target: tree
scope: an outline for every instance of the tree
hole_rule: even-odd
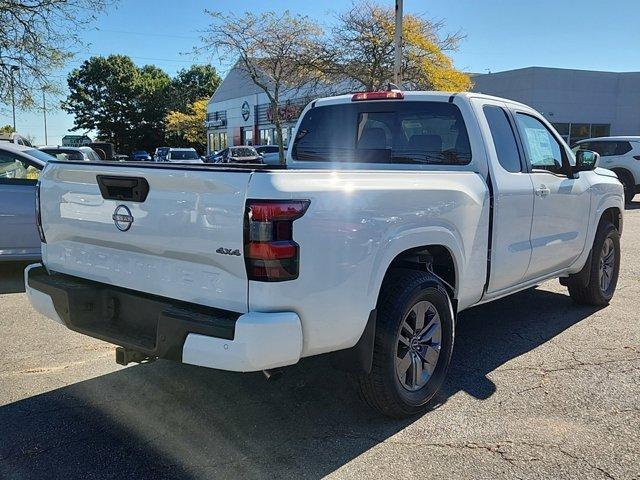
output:
[[[193,103],[201,99],[211,97],[220,83],[221,79],[213,66],[209,65],[194,65],[189,68],[180,70],[172,82],[173,97],[174,103],[173,108],[186,113]]]
[[[8,124],[1,127],[0,128],[0,134],[10,134],[14,132],[13,126]]]
[[[393,79],[394,53],[395,12],[393,8],[380,6],[368,0],[364,0],[353,4],[349,10],[337,15],[337,19],[325,46],[321,66],[326,73],[336,76],[345,76],[360,87],[368,91],[380,89]],[[420,15],[410,14],[404,16],[402,33],[403,39],[402,88],[417,90],[440,90],[461,91],[468,90],[471,86],[471,81],[468,75],[455,69],[452,60],[444,53],[457,50],[458,46],[464,35],[459,32],[452,34],[440,35],[445,26],[442,21],[432,21]]]
[[[209,97],[197,100],[188,106],[187,113],[176,111],[170,111],[167,115],[165,120],[167,133],[175,134],[181,141],[182,145],[187,144],[199,151],[206,150],[206,135],[204,125],[207,109],[207,105]]]
[[[24,107],[34,106],[34,95],[38,94],[41,88],[49,85],[49,91],[55,91],[49,76],[51,71],[61,67],[73,56],[72,51],[79,43],[79,33],[107,6],[115,0],[0,0],[0,102],[9,103],[11,99],[11,84],[14,83],[16,103]]]
[[[283,97],[303,88],[307,89],[320,78],[320,73],[312,60],[317,57],[323,31],[306,16],[290,14],[288,10],[281,13],[267,12],[260,14],[246,12],[240,16],[207,11],[213,20],[202,38],[202,45],[197,51],[205,50],[217,52],[222,62],[237,58],[235,67],[244,71],[248,76],[266,95],[271,105],[280,155],[280,163],[285,163],[281,116],[278,107]]]
[[[66,112],[74,115],[74,130],[97,130],[100,138],[114,143],[117,151],[124,152],[142,148],[151,149],[164,142],[164,118],[168,110],[168,90],[171,84],[171,78],[159,68],[151,66],[137,67],[129,57],[120,55],[111,55],[107,57],[93,57],[83,63],[80,68],[72,71],[68,78],[69,95],[62,105]]]

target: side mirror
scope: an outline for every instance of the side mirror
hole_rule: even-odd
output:
[[[589,171],[593,170],[598,166],[599,162],[600,155],[598,153],[588,150],[578,150],[575,155],[576,157],[576,164],[573,170],[577,172],[582,171]]]

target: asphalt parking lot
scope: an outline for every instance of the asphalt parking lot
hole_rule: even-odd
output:
[[[309,359],[289,369],[279,381],[267,382],[261,374],[234,374],[162,361],[123,368],[114,363],[114,346],[73,333],[33,312],[22,290],[19,265],[0,265],[0,403],[0,479],[83,478],[320,478],[525,478],[640,479],[640,205],[626,213],[621,274],[616,295],[611,305],[601,310],[575,306],[557,280],[460,315],[452,371],[435,409],[420,417],[398,422],[379,417],[361,403],[346,374],[333,370],[324,358]]]

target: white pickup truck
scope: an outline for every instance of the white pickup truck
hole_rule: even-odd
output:
[[[40,177],[37,218],[42,242],[42,263],[29,266],[25,274],[27,293],[35,309],[72,330],[119,345],[115,356],[119,363],[158,358],[231,371],[268,371],[296,363],[303,357],[334,352],[337,363],[358,371],[365,400],[386,415],[398,417],[421,412],[443,383],[454,345],[456,313],[558,277],[578,303],[606,305],[613,296],[618,276],[624,199],[622,186],[613,172],[597,167],[598,155],[589,151],[572,152],[541,114],[520,103],[473,93],[452,94],[390,90],[313,100],[303,111],[287,155],[287,168],[206,164],[198,165],[131,163],[50,162]]]

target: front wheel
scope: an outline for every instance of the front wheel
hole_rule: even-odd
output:
[[[454,340],[454,320],[452,306],[446,290],[437,278],[426,272],[398,269],[388,273],[383,284],[379,300],[372,371],[359,379],[362,395],[368,404],[387,416],[401,418],[424,411],[443,383],[450,363]]]
[[[620,242],[619,233],[613,224],[607,221],[602,221],[599,226],[594,241],[589,267],[590,269],[588,285],[582,285],[578,282],[570,281],[568,285],[570,297],[577,303],[598,306],[604,306],[608,304],[614,295],[618,278],[620,262]]]

